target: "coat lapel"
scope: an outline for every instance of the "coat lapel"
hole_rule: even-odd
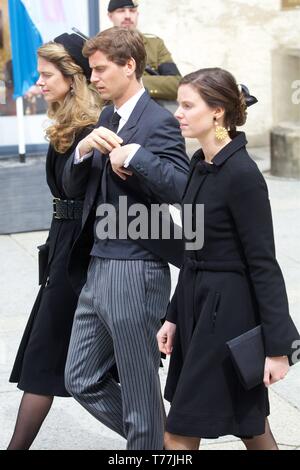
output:
[[[123,140],[123,146],[131,142],[133,137],[137,131],[140,118],[149,102],[151,98],[146,91],[141,97],[137,103],[133,111],[125,125],[118,134]],[[101,180],[101,191],[103,202],[106,203],[107,201],[107,178],[110,161],[109,159],[106,159],[104,169]],[[100,124],[103,126],[109,127],[109,123],[112,116],[114,112],[114,108],[112,106],[107,116],[107,119]]]
[[[141,116],[143,113],[151,98],[146,91],[141,97],[135,107],[127,122],[118,134],[123,140],[123,145],[129,144],[134,134],[136,133]]]

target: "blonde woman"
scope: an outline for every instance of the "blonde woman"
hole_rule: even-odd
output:
[[[69,282],[67,271],[68,258],[74,242],[80,231],[82,209],[86,185],[90,169],[90,162],[81,168],[81,189],[74,195],[74,200],[68,200],[63,188],[62,179],[65,164],[77,145],[95,126],[98,120],[100,107],[98,95],[89,84],[90,71],[88,60],[81,55],[85,40],[74,34],[63,34],[51,42],[42,46],[38,52],[38,68],[40,77],[37,83],[48,105],[48,115],[53,124],[45,131],[50,143],[46,163],[47,181],[54,198],[54,213],[48,240],[42,248],[44,255],[44,269],[40,279],[41,288],[35,303],[22,339],[12,372],[10,381],[18,384],[18,388],[24,391],[14,432],[8,450],[22,450],[29,449],[50,409],[55,396],[68,397],[64,382],[64,371],[74,314],[78,299]]]

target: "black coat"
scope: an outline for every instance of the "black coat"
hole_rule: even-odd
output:
[[[48,260],[49,278],[47,285],[41,287],[30,316],[21,342],[11,375],[10,381],[18,383],[18,387],[26,392],[43,395],[60,396],[69,396],[64,385],[64,370],[74,315],[78,300],[78,295],[73,291],[67,275],[67,264],[72,247],[80,231],[81,225],[81,220],[63,220],[53,219],[47,242],[49,246],[49,256]],[[58,154],[51,145],[48,150],[46,166],[47,182],[54,198],[67,199],[62,183],[62,177],[65,165],[69,157],[73,152],[79,140],[85,137],[93,129],[86,129],[80,134],[71,148],[64,154]],[[85,187],[81,185],[81,193],[77,193],[75,200],[84,200]],[[88,163],[82,172],[89,173],[90,167]]]
[[[136,143],[141,145],[131,162],[129,169],[133,172],[133,176],[128,178],[126,183],[112,173],[108,157],[95,151],[92,161],[92,165],[85,199],[82,231],[73,249],[69,267],[70,278],[75,289],[82,285],[85,280],[89,261],[89,257],[94,241],[93,225],[95,221],[95,210],[100,184],[102,193],[105,194],[105,185],[109,185],[112,177],[119,188],[119,194],[128,196],[128,207],[132,204],[141,203],[149,207],[153,204],[167,203],[171,204],[180,202],[187,180],[189,168],[189,161],[185,151],[185,144],[181,134],[178,122],[171,114],[152,100],[148,94],[144,93],[138,102],[125,126],[121,130],[119,134],[123,141],[123,145],[130,143]],[[158,240],[150,239],[148,240],[137,240],[142,246],[162,259],[176,265],[182,265],[184,246],[182,240]],[[89,159],[79,165],[74,165],[72,156],[65,167],[64,182],[65,190],[69,197],[74,197],[86,181],[82,174],[82,170],[85,165],[89,165]],[[108,127],[114,111],[114,106],[108,106],[101,114],[99,126]]]
[[[267,357],[292,354],[292,342],[300,337],[290,317],[284,280],[275,256],[272,218],[266,183],[257,166],[248,155],[245,146],[247,142],[243,133],[239,133],[229,144],[216,155],[211,165],[203,161],[203,151],[198,151],[193,158],[190,178],[183,201],[187,204],[204,204],[204,230],[205,238],[203,248],[195,252],[186,251],[184,264],[180,273],[178,285],[167,315],[168,320],[178,324],[165,393],[166,399],[172,402],[166,430],[173,433],[201,437],[216,437],[228,434],[243,436],[258,435],[264,433],[264,421],[270,410],[266,389],[263,384],[250,391],[244,390],[232,365],[225,342],[262,323]]]

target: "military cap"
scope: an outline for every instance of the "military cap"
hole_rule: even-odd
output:
[[[108,7],[108,12],[112,12],[119,8],[126,8],[124,7],[131,8],[137,8],[139,2],[136,0],[110,0]]]
[[[55,38],[53,42],[63,45],[65,49],[72,58],[76,64],[82,68],[83,72],[87,79],[90,79],[92,72],[90,68],[88,59],[83,56],[82,52],[85,42],[83,38],[76,34],[63,33],[63,34]]]

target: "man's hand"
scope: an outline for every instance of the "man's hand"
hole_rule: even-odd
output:
[[[79,148],[80,156],[81,157],[91,152],[95,149],[99,151],[104,154],[109,154],[114,149],[120,147],[123,141],[119,136],[110,130],[104,127],[99,128],[95,129],[85,138],[80,142],[78,148]]]
[[[289,370],[289,362],[287,356],[282,356],[278,357],[267,357],[265,362],[264,383],[266,387],[268,387],[273,384],[280,380],[284,379]]]
[[[160,330],[157,335],[158,346],[160,351],[161,352],[167,355],[171,355],[173,350],[174,339],[176,331],[176,324],[166,321]]]
[[[121,179],[126,180],[128,176],[132,176],[132,172],[124,168],[124,164],[126,160],[133,151],[136,150],[136,144],[129,144],[122,147],[116,148],[110,153],[110,157],[111,165],[113,170]]]

